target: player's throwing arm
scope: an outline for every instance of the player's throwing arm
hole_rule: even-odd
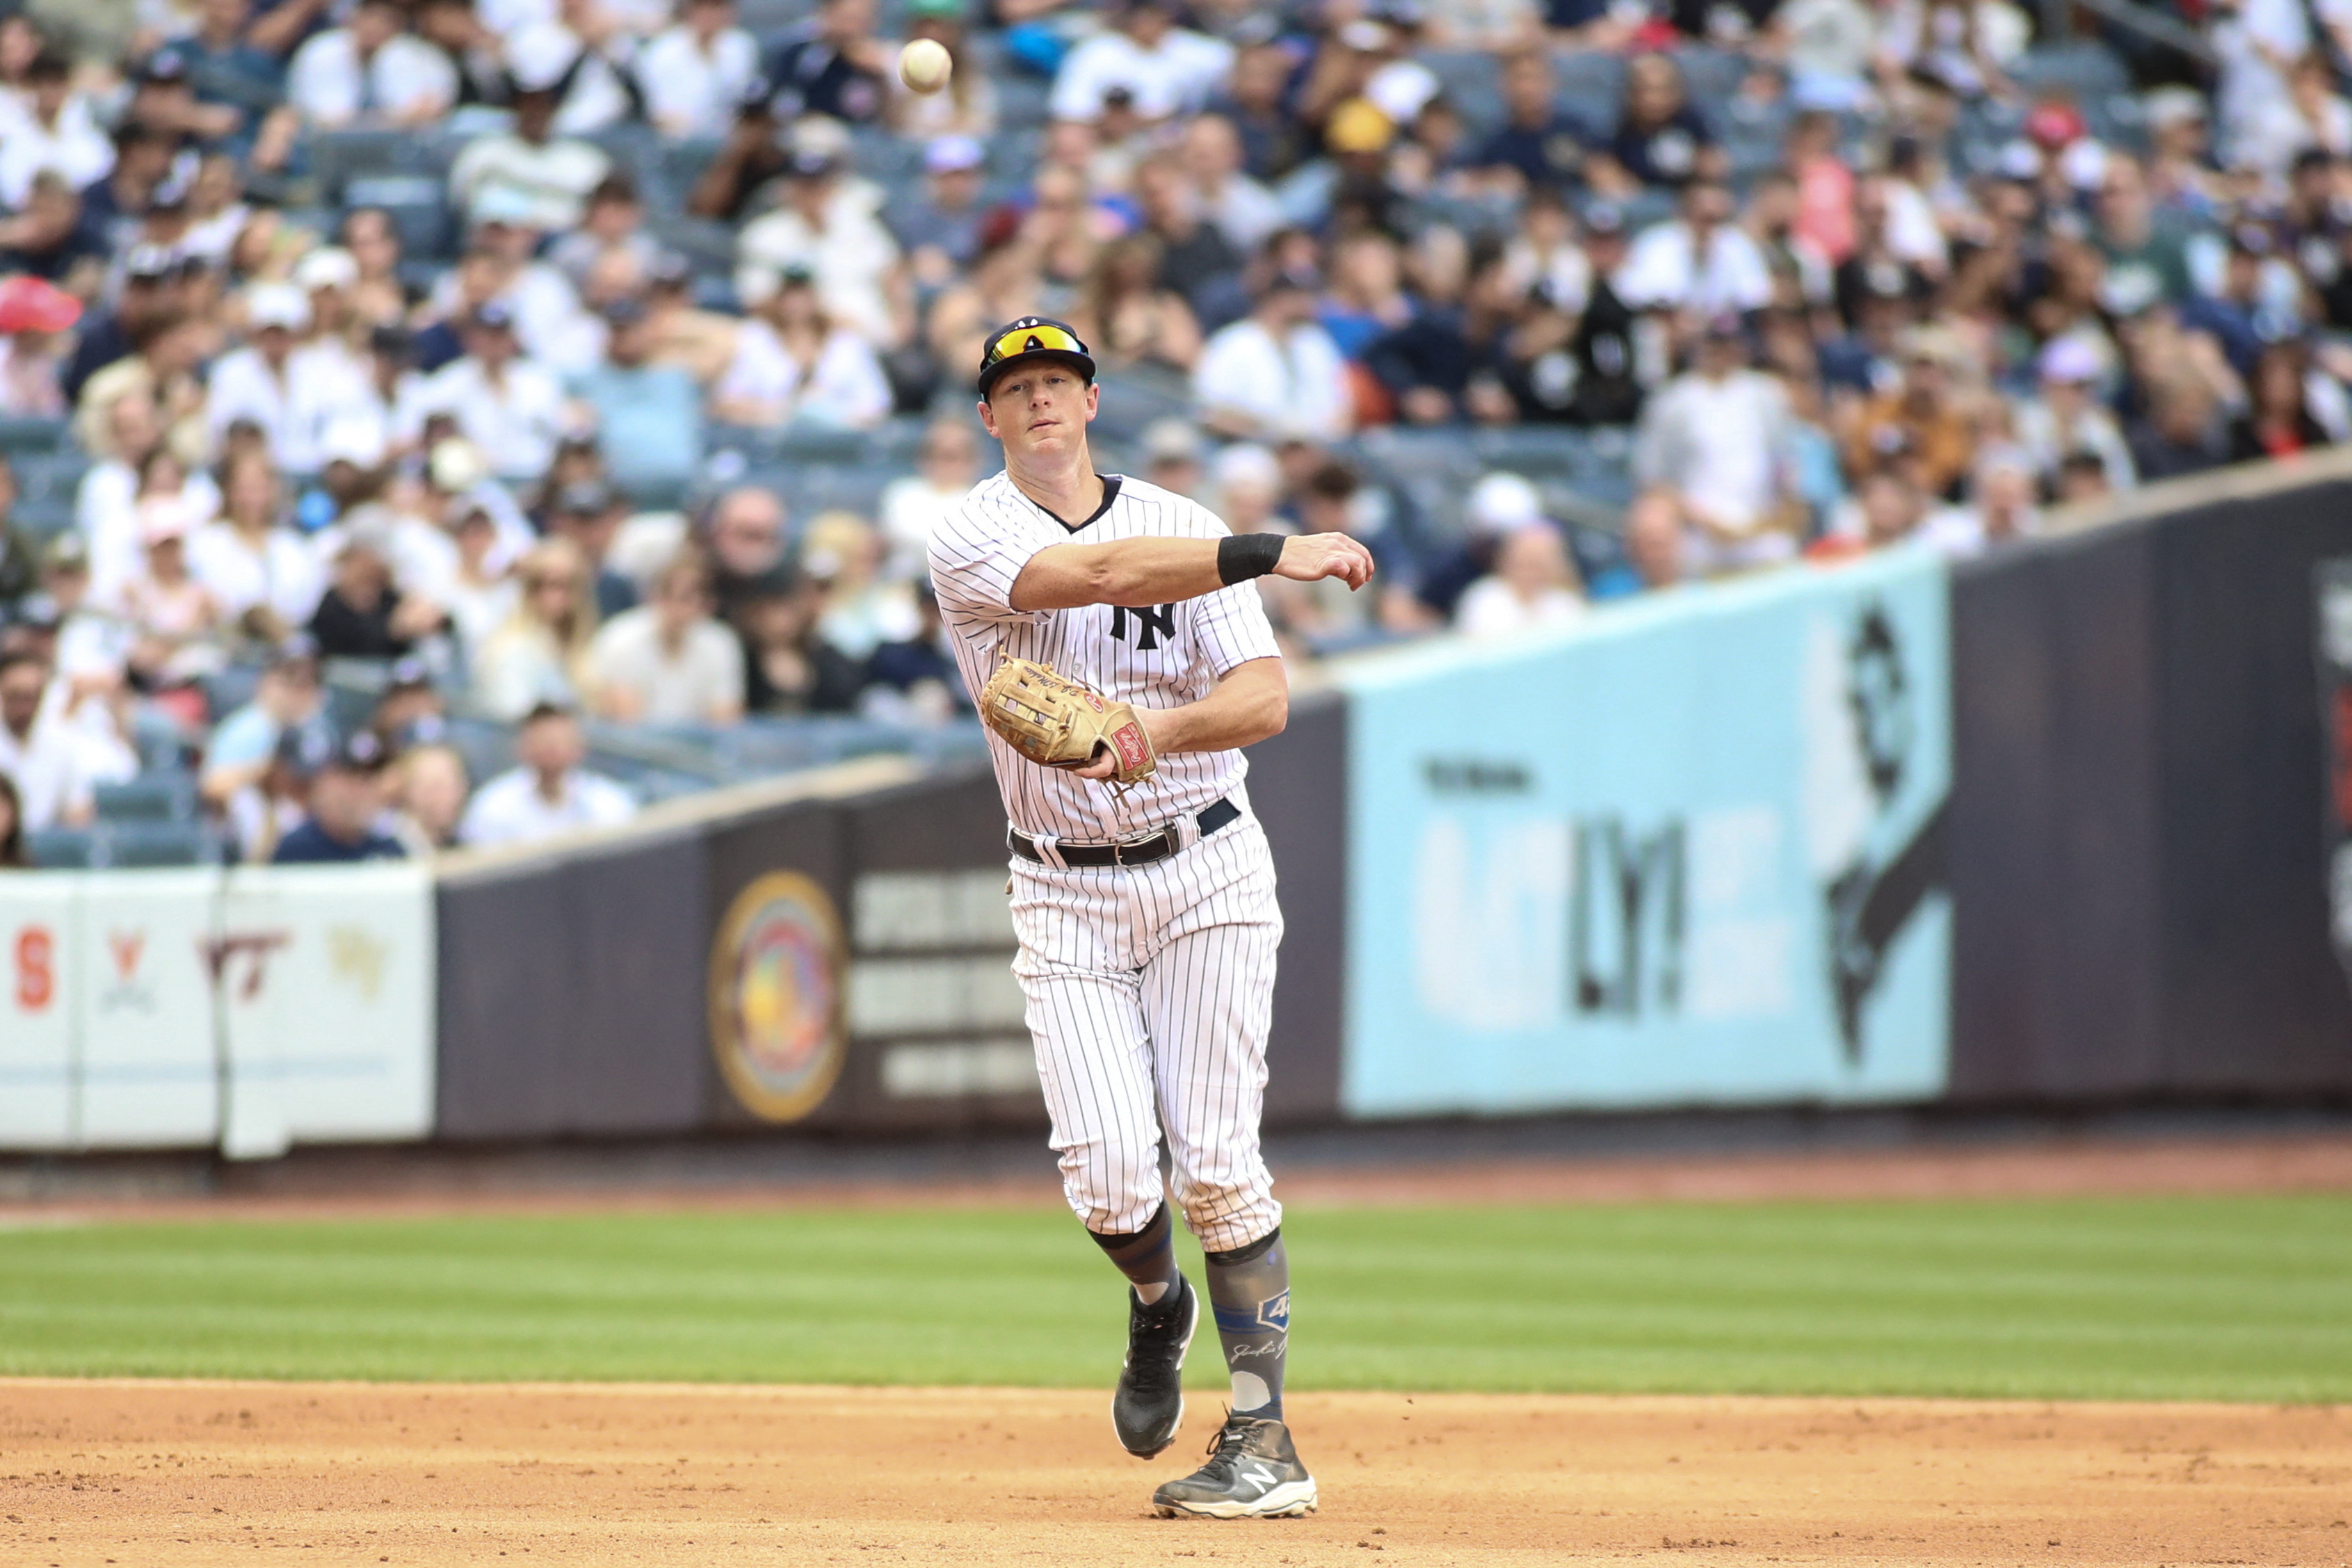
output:
[[[1118,1440],[1137,1457],[1154,1458],[1174,1441],[1183,1416],[1181,1369],[1200,1314],[1200,1297],[1175,1265],[1169,1196],[1204,1248],[1208,1295],[1231,1377],[1232,1408],[1201,1469],[1154,1491],[1161,1514],[1273,1518],[1313,1511],[1318,1494],[1282,1418],[1289,1300],[1280,1213],[1258,1145],[1267,1030],[1282,920],[1266,838],[1248,807],[1242,747],[1281,731],[1287,718],[1287,675],[1252,580],[1269,574],[1364,587],[1374,569],[1369,551],[1346,535],[1238,536],[1190,498],[1094,468],[1086,436],[1100,399],[1087,347],[1062,323],[1028,317],[991,335],[977,379],[982,423],[1003,444],[1006,465],[933,532],[932,578],[968,687],[978,695],[1008,821],[1017,960],[1066,1197],[1088,1232],[1129,1281],[1129,1347],[1111,1405]],[[1163,1125],[1172,1175],[1163,1189],[1159,1159]]]

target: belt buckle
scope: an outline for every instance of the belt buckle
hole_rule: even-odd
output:
[[[1127,857],[1130,851],[1139,851],[1170,836],[1171,830],[1164,826],[1149,833],[1131,840],[1112,841],[1113,864],[1123,867],[1129,863]]]

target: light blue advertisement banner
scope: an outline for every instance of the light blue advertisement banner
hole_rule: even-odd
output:
[[[1951,777],[1947,573],[1934,557],[1903,551],[1845,565],[1687,589],[1597,612],[1580,627],[1531,641],[1412,649],[1356,663],[1339,677],[1350,695],[1350,878],[1343,1107],[1354,1116],[1688,1105],[1903,1101],[1935,1097],[1948,1079],[1950,915],[1942,821]]]

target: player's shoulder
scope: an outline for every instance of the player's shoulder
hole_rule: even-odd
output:
[[[1013,487],[1003,470],[972,486],[941,520],[940,529],[969,537],[992,537],[1003,534],[1030,521],[1034,509]]]
[[[1187,537],[1222,537],[1230,530],[1211,510],[1185,495],[1130,476],[1120,476],[1117,505],[1126,521],[1152,532]]]

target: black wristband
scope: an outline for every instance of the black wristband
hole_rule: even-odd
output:
[[[1263,533],[1226,537],[1218,543],[1217,568],[1221,582],[1228,585],[1271,573],[1278,563],[1286,542],[1282,535]]]

